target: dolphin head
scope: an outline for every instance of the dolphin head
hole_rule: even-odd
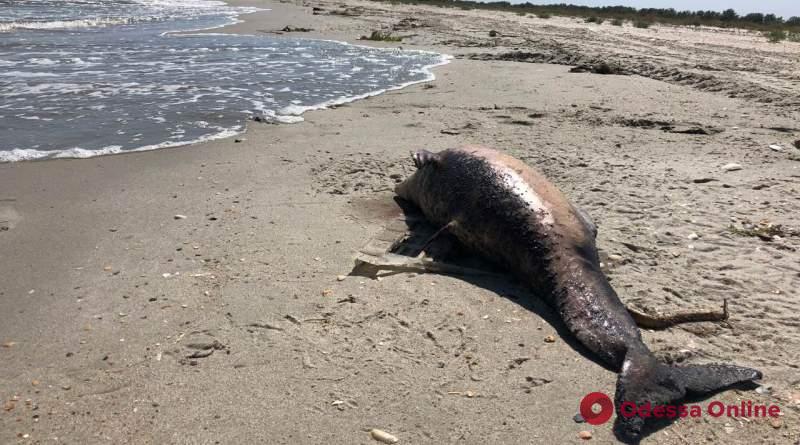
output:
[[[426,179],[435,172],[433,171],[440,161],[440,155],[426,150],[420,150],[412,153],[412,158],[417,171],[405,180],[396,186],[395,193],[401,198],[414,203],[420,205],[426,193],[431,186],[430,181]]]

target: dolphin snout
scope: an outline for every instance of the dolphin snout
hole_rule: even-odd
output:
[[[414,185],[416,181],[416,172],[395,186],[395,193],[400,197],[406,200],[414,201],[413,197]]]

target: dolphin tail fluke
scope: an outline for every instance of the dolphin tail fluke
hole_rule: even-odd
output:
[[[688,395],[711,393],[738,384],[758,380],[762,378],[762,373],[754,369],[733,365],[711,364],[705,365],[692,365],[681,367],[673,367],[672,369],[679,374],[685,385]]]
[[[622,370],[618,377],[615,399],[617,418],[616,432],[620,439],[628,441],[637,441],[641,437],[646,418],[635,414],[637,408],[648,405],[652,408],[663,405],[673,405],[688,395],[699,395],[712,393],[731,386],[761,379],[762,375],[760,371],[754,369],[732,365],[709,364],[703,365],[672,366],[661,363],[649,351],[632,351],[627,354]]]

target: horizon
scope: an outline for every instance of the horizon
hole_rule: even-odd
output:
[[[728,9],[733,9],[740,15],[745,15],[749,13],[771,13],[787,19],[793,16],[800,16],[800,4],[794,0],[775,0],[768,5],[751,0],[616,0],[606,1],[602,0],[507,0],[514,4],[530,3],[539,5],[568,4],[597,7],[608,6],[625,6],[639,9],[646,8],[672,8],[679,11],[688,10],[692,11],[705,10],[722,11]]]

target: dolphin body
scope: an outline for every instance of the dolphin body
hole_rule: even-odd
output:
[[[714,392],[729,386],[762,378],[761,372],[749,368],[720,364],[673,366],[659,362],[644,343],[638,327],[601,270],[595,242],[596,228],[587,215],[572,205],[562,193],[540,173],[515,158],[485,147],[470,146],[433,153],[420,150],[412,156],[418,170],[395,188],[399,197],[416,204],[432,223],[447,226],[447,230],[469,248],[505,266],[522,280],[544,295],[574,336],[586,347],[619,373],[616,386],[615,403],[617,414],[616,435],[625,441],[638,441],[642,436],[645,419],[639,416],[627,417],[621,415],[622,402],[634,402],[638,407],[648,402],[654,407],[679,400],[687,396]]]

